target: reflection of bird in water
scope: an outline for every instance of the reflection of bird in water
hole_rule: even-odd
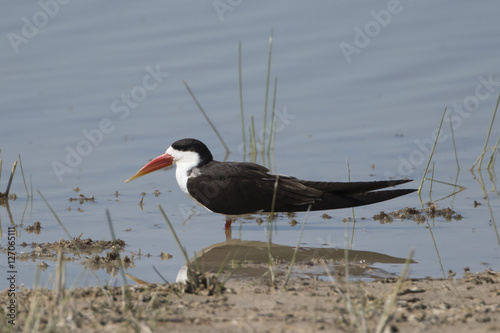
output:
[[[233,278],[248,278],[253,279],[261,277],[269,268],[269,250],[274,258],[279,259],[283,269],[288,268],[295,255],[295,274],[302,276],[317,277],[321,276],[326,277],[327,274],[323,266],[324,263],[331,270],[330,274],[335,274],[337,269],[342,268],[345,263],[346,250],[349,259],[349,267],[350,277],[377,278],[393,276],[388,272],[373,266],[374,263],[395,264],[404,264],[406,259],[369,251],[347,250],[339,248],[327,248],[299,247],[295,254],[295,247],[258,241],[250,241],[234,239],[220,243],[214,244],[197,252],[190,260],[190,268],[203,267],[204,272],[216,273],[222,271],[230,271]],[[187,281],[188,277],[188,268],[186,264],[180,268],[175,282]],[[417,262],[410,260],[412,264]]]

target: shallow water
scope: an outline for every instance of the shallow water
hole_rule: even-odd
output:
[[[440,207],[451,207],[464,218],[449,222],[441,218],[418,224],[410,220],[381,224],[372,215],[405,207],[422,207],[416,193],[384,203],[355,209],[356,223],[342,221],[353,216],[350,209],[327,212],[334,218],[323,220],[321,211],[309,214],[301,242],[304,247],[350,248],[404,259],[415,248],[412,277],[440,277],[452,270],[461,275],[467,265],[473,272],[487,268],[500,269],[500,240],[498,228],[499,196],[497,178],[483,169],[481,177],[468,171],[482,150],[500,89],[498,62],[500,46],[496,41],[500,28],[496,15],[500,6],[497,2],[442,2],[437,4],[385,1],[365,3],[344,2],[290,5],[283,1],[261,4],[245,1],[233,2],[232,10],[218,13],[213,2],[184,1],[180,4],[149,2],[94,2],[59,4],[44,7],[37,3],[10,3],[2,9],[1,31],[5,37],[1,39],[0,144],[3,167],[0,188],[4,192],[10,167],[20,153],[28,186],[41,191],[73,237],[111,240],[104,209],[109,209],[117,237],[126,241],[125,254],[141,252],[127,272],[149,282],[161,281],[153,265],[171,282],[185,261],[158,209],[160,203],[167,213],[189,255],[225,240],[222,217],[196,207],[177,187],[173,170],[152,174],[128,184],[122,183],[147,161],[163,152],[174,140],[193,136],[207,143],[216,159],[224,159],[225,151],[181,82],[185,79],[231,149],[228,160],[243,161],[241,130],[238,84],[238,41],[242,42],[244,107],[246,132],[253,113],[258,133],[262,126],[270,29],[274,29],[271,78],[278,77],[276,108],[278,116],[273,168],[277,172],[315,180],[347,180],[346,158],[349,160],[351,180],[377,180],[394,176],[418,179],[409,186],[418,188],[444,108],[451,115],[460,170],[458,177],[448,115],[434,155],[434,179],[461,185],[467,189],[451,197],[454,187],[440,183],[425,182],[421,200],[434,199]],[[12,220],[5,206],[0,206],[2,248],[7,248],[7,226],[17,224],[16,250],[32,251],[19,245],[23,242],[54,242],[66,236],[36,191],[30,203],[18,168],[11,191],[19,197],[9,204]],[[297,214],[298,225],[291,227],[286,217],[279,218],[272,243],[295,247],[305,214]],[[252,220],[239,220],[233,228],[233,237],[248,241],[267,241],[266,228]],[[16,284],[33,285],[36,267],[41,261],[16,262]],[[79,263],[67,263],[67,284],[96,285],[95,279],[87,272],[78,278],[83,266]],[[398,275],[402,264],[375,263],[373,267]],[[48,284],[56,262],[45,260],[49,267],[41,273],[41,283]],[[40,235],[26,233],[23,228],[39,220],[43,226]],[[67,200],[80,194],[95,196],[95,202],[78,203]],[[498,120],[493,124],[490,147],[500,134]],[[115,281],[111,275],[98,270],[99,279]],[[8,267],[7,255],[0,253],[0,267]],[[161,251],[174,255],[170,260],[161,260]],[[341,49],[356,50],[347,57]],[[7,287],[6,279],[1,279],[0,289]],[[140,208],[141,192],[147,193]],[[193,206],[195,212],[184,225]]]

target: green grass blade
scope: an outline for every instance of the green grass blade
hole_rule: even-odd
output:
[[[268,236],[268,259],[269,271],[271,279],[271,282],[274,283],[275,277],[273,267],[273,260],[271,251],[272,245],[272,225],[274,217],[274,211],[277,192],[279,180],[279,175],[277,175],[276,178],[274,186],[274,191],[272,200],[271,211],[269,216],[267,228]]]
[[[159,272],[157,268],[154,265],[152,266],[154,270],[158,275],[164,282],[165,284],[169,284],[168,280],[166,280],[166,278]]]
[[[355,226],[356,225],[355,212],[354,207],[351,207],[353,220],[353,226],[351,236],[351,240],[349,248],[352,249],[354,236]],[[352,181],[351,180],[350,175],[350,166],[349,161],[346,156],[347,171],[348,175],[348,182]]]
[[[268,146],[268,157],[272,148],[273,150],[274,148],[275,128],[275,112],[276,102],[277,82],[277,77],[275,77],[274,88],[273,98],[272,111],[271,119],[270,134]]]
[[[171,223],[163,209],[161,205],[159,204],[158,206],[161,213],[166,222],[170,229],[173,236],[183,255],[186,262],[186,266],[188,271],[188,274],[191,275],[191,276],[193,283],[196,283],[196,278],[195,280],[194,275],[190,266],[189,259],[186,252],[185,248],[182,245]]]
[[[254,118],[252,114],[250,117],[251,122],[250,135],[250,152],[251,158],[250,158],[252,162],[255,162],[256,160],[257,149],[256,144],[256,135],[255,131]]]
[[[271,32],[269,40],[269,51],[268,62],[267,75],[266,82],[265,103],[264,111],[263,132],[263,137],[261,149],[261,153],[264,154],[265,143],[266,137],[266,130],[267,110],[268,106],[269,84],[270,79],[271,59],[272,52],[273,36],[273,29],[271,29]]]
[[[195,102],[207,121],[214,131],[221,142],[225,149],[227,154],[231,153],[230,152],[230,151],[219,132],[208,116],[199,102],[190,88],[187,83],[183,79],[183,83],[192,97]]]
[[[407,258],[401,273],[396,283],[396,285],[392,293],[388,298],[385,304],[384,311],[379,321],[375,330],[376,333],[380,333],[384,332],[384,329],[394,310],[396,302],[397,296],[401,288],[404,281],[408,275],[409,271],[409,265],[411,261],[414,254],[414,249],[411,249],[408,258]]]
[[[461,170],[460,169],[458,158],[456,147],[454,135],[453,127],[451,119],[451,115],[449,116],[450,120],[450,125],[452,140],[454,151],[457,166],[457,170]]]
[[[119,264],[120,271],[122,278],[123,282],[121,287],[122,289],[122,307],[125,308],[128,304],[126,295],[126,291],[127,281],[124,268],[122,262],[121,257],[119,251],[117,251],[117,257]],[[108,224],[113,242],[117,239],[115,234],[114,229],[111,218],[109,209],[106,209],[105,211],[107,219]]]
[[[445,107],[439,127],[434,144],[426,167],[422,178],[421,183],[417,192],[420,197],[420,194],[425,180],[428,169],[434,153],[437,142],[438,141],[442,125],[447,109],[447,107]]]
[[[433,202],[432,197],[432,193],[434,178],[435,164],[433,160],[433,164],[431,176],[431,180],[429,192],[429,198],[431,202]]]
[[[489,140],[493,125],[495,119],[499,104],[500,100],[500,93],[498,98],[495,109],[490,125],[488,133],[486,138],[484,147],[479,161],[478,168],[477,167],[478,170],[481,169],[483,158],[486,151]]]
[[[240,39],[239,44],[238,52],[239,58],[238,66],[239,70],[239,91],[240,103],[241,119],[242,131],[243,149],[243,153],[244,161],[246,158],[246,138],[245,134],[244,113],[243,101],[242,80],[242,46],[241,41]]]
[[[488,163],[487,167],[488,169],[492,168],[495,162],[496,158],[496,154],[498,154],[500,141],[500,136],[499,136],[495,145],[493,148],[493,152]]]
[[[283,288],[286,289],[287,284],[291,275],[292,269],[294,265],[298,251],[300,244],[301,239],[304,229],[307,219],[309,213],[311,208],[311,205],[309,205],[305,215],[304,220],[302,224],[301,230],[299,234],[298,240],[289,267],[284,283]]]
[[[30,195],[28,191],[28,190],[24,174],[21,158],[21,156],[19,153],[19,161],[21,173],[23,181],[28,198]]]

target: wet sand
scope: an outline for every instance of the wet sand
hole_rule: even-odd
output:
[[[210,280],[202,276],[199,287],[188,284],[173,284],[167,285],[151,284],[126,287],[126,297],[123,299],[122,288],[104,288],[96,287],[57,291],[24,289],[16,294],[17,308],[15,327],[8,324],[4,306],[0,327],[2,332],[9,328],[16,331],[29,323],[32,331],[48,329],[51,325],[56,332],[197,332],[201,331],[208,332],[343,332],[358,331],[358,326],[365,327],[372,333],[383,316],[386,301],[396,289],[396,278],[383,279],[372,282],[336,282],[313,279],[293,279],[283,288],[283,275],[277,274],[274,285],[270,284],[268,276],[260,280],[230,279],[223,286],[218,283],[213,275]],[[487,332],[500,330],[500,272],[486,271],[479,273],[466,273],[462,279],[405,279],[397,294],[394,305],[385,325],[385,332]],[[0,293],[1,304],[8,304],[7,290]]]

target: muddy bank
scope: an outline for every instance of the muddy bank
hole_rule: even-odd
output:
[[[128,332],[132,331],[153,332],[200,332],[255,332],[308,332],[319,331],[332,332],[357,331],[358,326],[366,326],[369,331],[373,331],[383,316],[386,300],[395,291],[396,279],[384,279],[373,282],[335,282],[310,279],[295,279],[290,281],[284,290],[282,281],[278,279],[273,287],[266,278],[259,281],[239,280],[229,280],[222,286],[213,278],[202,277],[198,286],[180,284],[162,285],[154,284],[125,287],[125,298],[121,288],[79,288],[71,291],[61,289],[57,291],[24,289],[16,294],[17,308],[15,327],[8,323],[4,307],[2,307],[2,332],[9,328],[15,331],[27,325],[31,326],[30,331],[53,329],[58,332]],[[409,279],[404,281],[398,293],[391,313],[385,327],[393,332],[450,332],[495,331],[500,330],[500,272],[485,271],[477,274],[468,273],[461,279]],[[2,304],[8,304],[9,299],[7,290],[0,294]]]

